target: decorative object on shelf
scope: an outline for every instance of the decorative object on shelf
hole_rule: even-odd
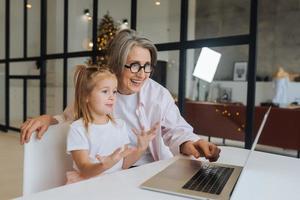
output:
[[[272,100],[273,103],[278,104],[279,104],[280,107],[287,107],[288,103],[288,94],[287,96],[288,86],[290,81],[289,77],[289,73],[285,71],[282,67],[279,67],[277,71],[273,76],[274,81],[275,85],[275,95]]]
[[[247,75],[247,62],[235,62],[234,65],[233,80],[236,81],[246,81]]]
[[[285,70],[284,69],[281,65],[278,65],[278,69],[273,75],[273,79],[285,78],[286,76],[289,80],[290,81],[296,81],[298,80],[299,82],[300,77],[300,73],[293,72],[289,72]]]
[[[110,40],[113,39],[118,29],[118,28],[112,17],[111,17],[108,12],[106,15],[104,15],[100,22],[98,29],[97,40],[96,47],[97,45],[97,50],[99,50],[100,51],[96,59],[96,63],[100,65],[105,64],[107,64],[107,59],[106,54],[107,46]],[[92,60],[90,58],[87,62],[88,64],[92,64]]]
[[[220,88],[220,84],[212,82],[209,86],[208,95],[207,101],[212,102],[217,102],[219,98]]]
[[[300,75],[296,77],[295,77],[294,81],[296,82],[300,82]]]
[[[219,90],[219,95],[218,102],[223,102],[228,103],[226,102],[231,102],[232,90],[232,88],[224,87],[220,87]]]

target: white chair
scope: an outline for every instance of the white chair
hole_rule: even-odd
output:
[[[70,125],[69,123],[64,123],[62,124],[50,126],[45,134],[41,140],[36,139],[36,135],[34,133],[29,143],[24,146],[24,158],[23,181],[23,195],[27,195],[33,193],[63,185],[66,183],[66,171],[71,170],[72,168],[72,161],[71,156],[66,154],[66,139],[67,135]]]

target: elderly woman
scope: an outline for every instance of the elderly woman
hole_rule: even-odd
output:
[[[157,51],[153,43],[147,39],[138,36],[134,30],[125,29],[120,31],[111,42],[108,49],[109,59],[109,65],[116,74],[118,78],[118,90],[117,99],[114,116],[123,119],[131,129],[141,130],[142,129],[149,129],[159,122],[161,127],[145,153],[134,165],[139,165],[158,160],[165,159],[177,154],[192,155],[197,158],[203,156],[211,161],[215,161],[219,158],[220,149],[215,145],[199,138],[200,137],[193,133],[193,129],[182,117],[173,99],[168,90],[149,78],[150,75],[153,70],[157,60]],[[37,131],[37,137],[41,138],[43,134],[47,129],[49,125],[54,124],[73,119],[73,110],[72,106],[68,106],[62,115],[53,116],[47,115],[43,115],[26,121],[21,127],[21,143],[28,142],[33,131]],[[132,146],[137,144],[136,138],[134,133],[130,131],[129,136]]]

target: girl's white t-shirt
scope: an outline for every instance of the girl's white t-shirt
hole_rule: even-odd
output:
[[[136,93],[129,95],[123,95],[119,93],[118,92],[117,99],[114,114],[117,118],[123,119],[126,123],[128,127],[129,135],[130,142],[132,146],[137,146],[137,138],[132,129],[141,130],[141,125],[139,121],[138,117],[136,113],[138,102],[138,94]],[[148,147],[145,152],[141,157],[134,165],[138,166],[144,164],[153,162],[154,160]]]
[[[107,156],[111,154],[118,148],[122,147],[126,144],[130,143],[128,136],[128,130],[124,121],[120,119],[116,119],[114,124],[110,119],[108,123],[99,125],[90,123],[89,125],[88,134],[87,132],[82,119],[79,119],[71,124],[67,139],[67,153],[76,150],[88,150],[91,162],[95,163],[99,162],[96,158],[97,154],[101,156]],[[109,173],[123,169],[122,168],[123,160],[121,160],[111,168],[105,171],[104,173]],[[73,162],[74,169],[79,171],[77,166],[75,162]]]

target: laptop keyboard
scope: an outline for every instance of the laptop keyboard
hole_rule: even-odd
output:
[[[212,194],[216,194],[219,195],[227,182],[234,169],[232,168],[223,167],[217,166],[208,165],[203,167],[181,188],[185,189],[192,190],[204,192]]]

